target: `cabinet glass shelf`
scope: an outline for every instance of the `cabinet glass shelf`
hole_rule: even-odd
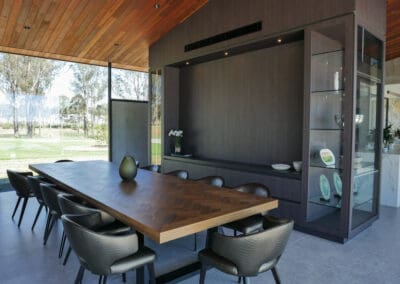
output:
[[[309,198],[309,202],[319,205],[324,206],[336,208],[341,208],[342,204],[342,199],[336,195],[331,197],[329,201],[325,201],[321,199],[323,197],[320,195]],[[368,192],[364,193],[361,191],[353,194],[352,201],[352,207],[355,208],[359,207],[367,203],[372,201],[372,198]]]

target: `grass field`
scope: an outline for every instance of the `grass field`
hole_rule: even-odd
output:
[[[85,160],[89,160],[100,159],[104,160],[108,159],[108,146],[106,145],[98,146],[96,140],[82,137],[73,137],[66,135],[62,137],[59,135],[46,135],[46,138],[15,138],[8,135],[0,136],[0,178],[6,178],[6,169],[23,170],[28,170],[28,165],[32,163],[53,162],[60,159]]]

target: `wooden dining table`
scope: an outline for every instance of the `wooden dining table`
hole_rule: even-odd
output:
[[[136,178],[130,181],[123,181],[119,175],[118,166],[113,163],[105,161],[82,161],[74,162],[35,164],[29,165],[30,169],[49,180],[67,192],[77,195],[90,204],[103,210],[122,222],[134,228],[139,235],[140,245],[144,243],[145,236],[160,244],[199,232],[207,230],[211,234],[218,226],[250,216],[277,208],[278,204],[277,199],[260,197],[226,188],[218,188],[191,180],[182,180],[176,177],[139,169]],[[144,269],[139,269],[136,275],[138,283],[143,283]],[[164,282],[169,278],[159,276],[157,282]],[[197,265],[191,265],[194,269],[200,267]],[[189,270],[182,268],[181,272]]]

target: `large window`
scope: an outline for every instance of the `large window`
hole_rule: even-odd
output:
[[[161,121],[162,111],[161,107],[162,103],[162,95],[161,89],[162,85],[162,81],[161,70],[156,72],[151,72],[151,95],[150,99],[151,115],[150,121],[151,125],[151,147],[150,151],[151,155],[151,164],[157,165],[161,165],[162,151],[161,145],[162,141],[161,130]]]
[[[27,170],[29,163],[51,162],[61,159],[83,160],[98,159],[108,159],[108,109],[107,86],[107,68],[90,65],[72,63],[25,56],[0,53],[0,178],[6,177],[6,169]]]
[[[112,99],[122,100],[143,101],[148,101],[148,73],[121,69],[113,68],[112,71]]]

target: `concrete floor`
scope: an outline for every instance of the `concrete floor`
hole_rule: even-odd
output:
[[[380,219],[354,239],[343,245],[311,236],[295,231],[292,234],[286,250],[278,265],[278,269],[283,283],[304,283],[308,284],[317,283],[349,283],[353,284],[360,283],[400,283],[400,211],[382,206]],[[20,229],[16,227],[16,221],[11,221],[11,215],[16,199],[15,192],[0,193],[0,283],[72,283],[79,266],[76,256],[72,254],[68,265],[62,266],[58,256],[58,247],[62,230],[61,225],[56,227],[49,240],[47,246],[42,246],[42,239],[45,222],[45,217],[43,212],[34,231],[30,230],[37,207],[37,202],[33,198],[29,201],[26,213]],[[193,235],[185,238],[159,246],[146,240],[146,244],[157,250],[158,258],[156,265],[157,273],[161,273],[182,262],[196,258],[196,253],[192,252],[193,244]],[[207,272],[206,283],[235,283],[236,278],[212,269]],[[251,283],[274,283],[271,273],[267,272],[251,279]],[[84,278],[84,283],[97,283],[98,278],[87,271]],[[198,275],[194,275],[189,278],[178,281],[176,283],[198,283]],[[108,283],[122,283],[120,275],[115,275],[110,278]],[[130,271],[127,275],[127,283],[135,283],[135,273]],[[204,242],[204,233],[198,236],[199,243]]]

